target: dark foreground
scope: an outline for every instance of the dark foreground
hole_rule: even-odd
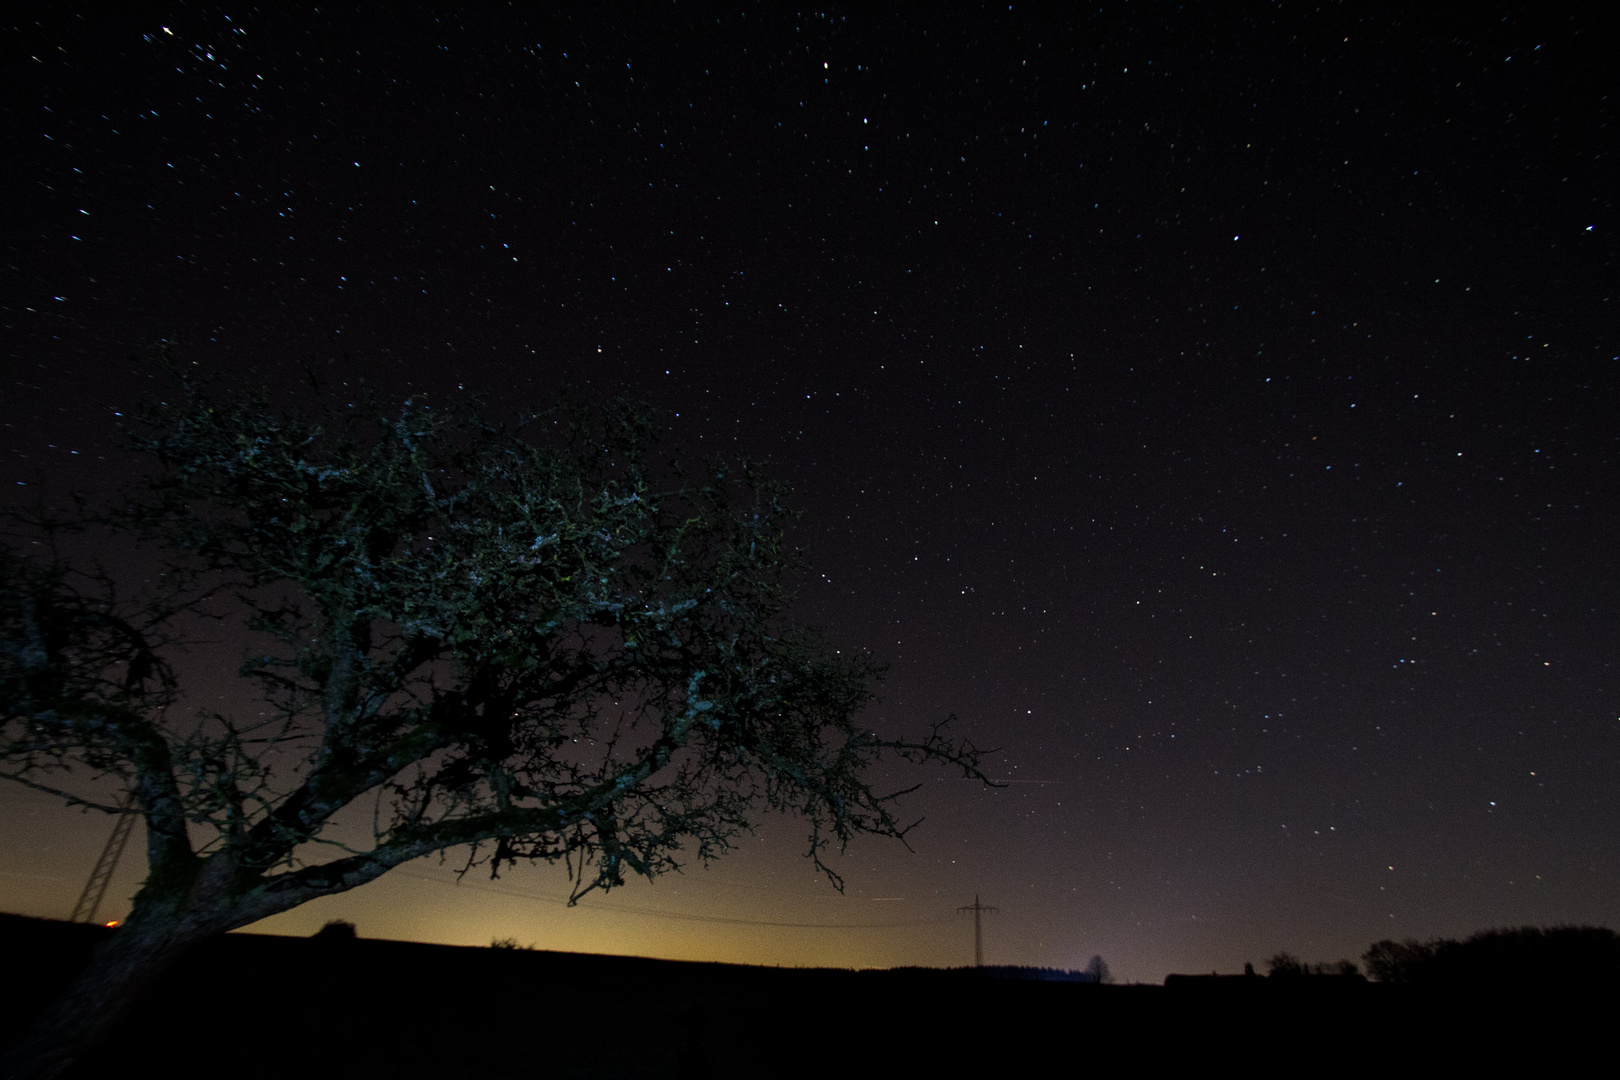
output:
[[[276,1077],[783,1077],[1079,1075],[1107,1067],[1147,1074],[1236,1068],[1335,1073],[1468,1065],[1570,1067],[1606,1044],[1619,995],[1613,987],[1482,986],[1443,994],[1337,979],[1191,979],[1160,986],[1112,986],[983,978],[970,971],[852,971],[760,968],[561,953],[466,948],[374,940],[327,941],[237,934],[199,948],[159,982],[103,1048],[68,1074],[76,1078],[126,1075],[243,1080]],[[0,1039],[13,1039],[26,1018],[86,962],[103,929],[0,914]]]

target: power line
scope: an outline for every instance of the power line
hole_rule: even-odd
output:
[[[587,910],[682,921],[781,928],[826,929],[857,929],[902,928],[942,924],[945,920],[938,919],[871,923],[812,923],[760,920],[667,911],[636,906],[598,903],[590,906]],[[418,872],[395,871],[402,876],[457,887],[567,906],[567,898],[531,893],[479,883],[449,881],[437,876]]]

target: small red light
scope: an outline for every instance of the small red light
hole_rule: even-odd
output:
[[[115,928],[120,925],[120,920],[111,920],[104,924],[108,928]]]

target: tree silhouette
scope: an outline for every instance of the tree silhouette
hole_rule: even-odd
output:
[[[1302,976],[1309,973],[1308,967],[1299,958],[1283,950],[1266,960],[1269,977],[1291,977]]]
[[[412,400],[391,411],[364,397],[308,413],[182,381],[174,396],[147,412],[139,446],[156,465],[150,485],[100,521],[161,557],[157,591],[127,601],[115,573],[5,553],[0,602],[0,775],[84,807],[117,810],[116,787],[133,791],[146,827],[149,871],[128,918],[10,1062],[15,1074],[50,1075],[70,1062],[175,955],[196,941],[365,883],[421,855],[455,849],[492,872],[520,860],[564,863],[579,896],[721,854],[761,811],[793,811],[808,823],[808,855],[840,887],[821,856],[860,833],[904,837],[892,800],[866,779],[880,756],[947,763],[982,781],[976,748],[935,728],[921,739],[883,738],[855,723],[882,668],[865,653],[835,650],[785,619],[791,555],[783,490],[748,463],[693,465],[655,460],[656,423],[645,407],[563,408],[501,426],[469,408],[437,410]],[[247,647],[239,675],[256,686],[261,713],[186,716],[173,653],[206,621],[233,622]],[[372,821],[366,842],[344,838],[338,816],[353,808]]]
[[[1426,942],[1383,940],[1372,944],[1363,958],[1370,977],[1379,982],[1456,987],[1536,987],[1543,990],[1556,986],[1571,988],[1612,985],[1620,975],[1620,936],[1608,928],[1588,926],[1560,926],[1547,928],[1525,927],[1480,931],[1461,941],[1436,937]]]
[[[1281,951],[1267,960],[1268,974],[1273,977],[1289,978],[1303,976],[1336,976],[1351,978],[1359,976],[1359,969],[1355,963],[1347,959],[1331,962],[1309,963],[1286,951]],[[1252,974],[1252,965],[1245,964],[1245,974]]]

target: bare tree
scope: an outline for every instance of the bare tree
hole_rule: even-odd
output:
[[[1309,967],[1296,956],[1286,951],[1282,951],[1267,959],[1268,973],[1271,977],[1294,977],[1309,974]]]
[[[453,850],[492,873],[521,859],[566,864],[574,896],[721,855],[762,811],[793,811],[808,823],[808,854],[840,886],[821,856],[861,833],[901,838],[908,828],[868,776],[880,756],[946,763],[982,781],[976,748],[935,729],[920,739],[883,738],[856,723],[882,667],[864,653],[836,650],[785,620],[790,553],[782,491],[747,463],[693,467],[654,461],[656,429],[646,409],[564,410],[498,426],[469,409],[435,410],[414,401],[389,411],[366,399],[310,416],[184,382],[170,401],[150,409],[141,447],[157,464],[149,485],[104,521],[162,556],[158,591],[126,601],[115,573],[5,553],[0,609],[0,775],[82,806],[117,811],[117,789],[132,790],[146,827],[149,873],[126,920],[8,1062],[16,1075],[54,1075],[103,1034],[136,992],[191,943],[357,886],[422,855]],[[231,622],[248,646],[239,674],[257,687],[256,715],[186,715],[173,652],[203,619]],[[368,842],[342,839],[343,812],[372,820]]]

